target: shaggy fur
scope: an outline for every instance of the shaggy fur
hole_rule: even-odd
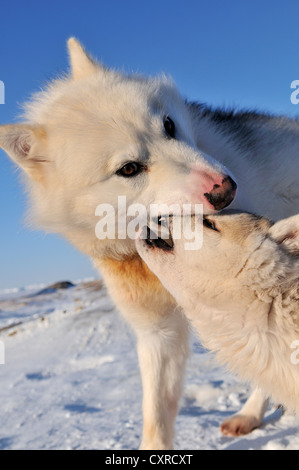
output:
[[[205,217],[203,247],[196,251],[185,251],[184,242],[190,239],[191,233],[186,231],[181,239],[175,240],[173,249],[169,251],[162,250],[155,241],[138,241],[137,246],[139,253],[177,301],[198,332],[204,345],[215,353],[218,360],[245,379],[250,381],[270,395],[277,403],[281,403],[291,411],[299,414],[299,362],[291,360],[294,344],[299,345],[299,216],[295,216],[272,225],[268,220],[248,214],[227,214]],[[200,219],[194,217],[194,223],[201,223]]]
[[[132,239],[99,240],[94,234],[98,219],[95,215],[96,205],[107,202],[117,209],[117,196],[126,195],[128,205],[138,202],[148,207],[152,203],[202,203],[207,214],[215,212],[210,194],[225,195],[224,204],[235,196],[232,188],[227,190],[222,183],[227,175],[237,180],[239,188],[234,203],[237,207],[278,218],[292,214],[298,206],[299,190],[299,163],[296,157],[299,143],[299,127],[296,121],[269,117],[248,119],[246,114],[219,113],[208,108],[188,103],[181,97],[172,80],[165,77],[149,78],[119,73],[107,69],[89,57],[79,43],[73,37],[68,44],[71,62],[70,74],[49,84],[47,88],[34,95],[24,108],[22,124],[0,126],[0,145],[24,172],[31,200],[30,217],[47,230],[60,233],[91,258],[102,273],[114,301],[136,332],[140,366],[144,390],[144,424],[142,448],[155,449],[171,448],[173,443],[174,423],[181,392],[186,358],[188,353],[188,324],[174,300],[140,259]],[[242,415],[226,422],[222,431],[232,434],[249,431],[261,422],[266,403],[265,397],[257,390],[242,411]],[[134,178],[122,178],[117,171],[128,161],[138,162],[144,169]],[[166,134],[163,123],[167,115],[175,122],[175,139]]]

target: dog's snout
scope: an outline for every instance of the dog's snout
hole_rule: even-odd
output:
[[[145,240],[146,244],[151,247],[152,245],[153,247],[153,240],[157,238],[157,234],[154,233],[148,226],[144,226],[141,233],[141,237],[140,238]]]
[[[143,228],[141,236],[145,241],[145,242],[148,246],[152,248],[155,247],[159,249],[161,249],[165,251],[169,251],[173,249],[174,243],[173,245],[173,240],[170,234],[168,238],[167,239],[161,238],[147,226]]]
[[[222,184],[215,184],[210,192],[204,194],[209,203],[213,206],[215,210],[220,210],[228,206],[232,202],[236,195],[237,185],[235,181],[229,176],[225,176],[221,183]]]
[[[169,214],[168,216],[163,215],[160,215],[152,217],[152,223],[156,225],[158,227],[156,228],[163,227],[167,228],[169,224],[168,223]]]

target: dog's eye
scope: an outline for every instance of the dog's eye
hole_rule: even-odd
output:
[[[137,162],[129,162],[119,169],[116,173],[119,176],[127,177],[127,178],[136,176],[144,170],[144,166]]]
[[[164,119],[164,128],[168,136],[172,138],[175,138],[175,125],[171,118],[168,116],[167,115]]]
[[[219,231],[216,226],[216,224],[212,221],[204,217],[203,220],[203,224],[205,227],[215,231],[219,232]]]

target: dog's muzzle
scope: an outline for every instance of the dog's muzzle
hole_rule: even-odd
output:
[[[173,250],[174,246],[173,240],[171,234],[169,233],[167,238],[160,238],[159,235],[154,232],[147,226],[145,226],[142,230],[141,236],[140,238],[144,239],[147,246],[151,248],[156,248],[160,249],[164,251],[169,251]]]

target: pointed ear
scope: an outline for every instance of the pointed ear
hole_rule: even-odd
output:
[[[289,251],[294,254],[299,254],[299,215],[295,215],[295,216],[282,220],[274,224],[270,229],[270,234],[271,238],[275,240],[279,244],[285,247]]]
[[[44,128],[40,126],[32,126],[24,124],[19,124],[17,125],[4,125],[0,126],[0,146],[12,159],[18,165],[31,177],[36,180],[42,180],[43,168],[49,161],[46,155],[46,151],[47,137]]]
[[[95,62],[86,52],[80,42],[73,37],[72,37],[67,41],[70,59],[72,75],[75,80],[78,79],[83,78],[96,72],[100,70],[100,65]]]

